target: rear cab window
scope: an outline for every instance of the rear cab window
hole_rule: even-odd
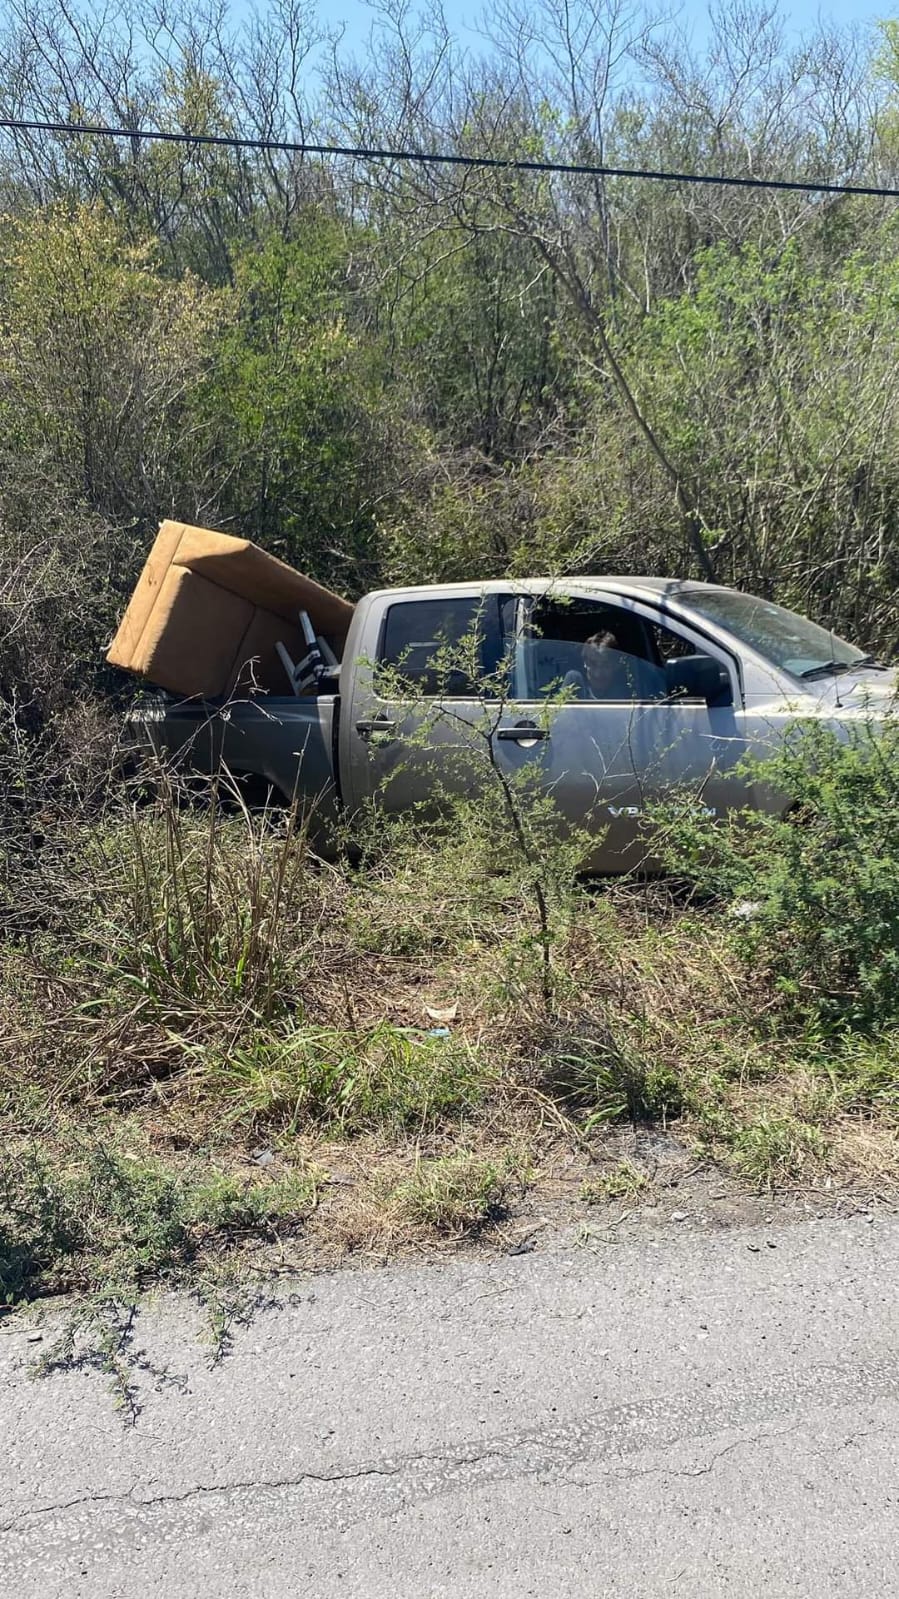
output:
[[[394,699],[410,695],[445,698],[502,697],[503,668],[515,610],[508,597],[497,593],[397,601],[388,607],[381,626],[375,673],[375,687],[381,698]]]

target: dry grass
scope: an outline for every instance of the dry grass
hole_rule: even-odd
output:
[[[895,1039],[855,1039],[836,1045],[779,1031],[776,993],[746,978],[721,917],[683,906],[658,886],[571,886],[553,905],[554,1010],[546,1013],[534,949],[533,911],[518,881],[487,871],[478,841],[456,837],[443,847],[406,829],[363,870],[313,861],[297,818],[180,810],[168,797],[153,807],[60,834],[5,880],[16,914],[0,947],[0,1277],[9,1300],[61,1286],[90,1286],[196,1271],[199,1259],[245,1249],[253,1236],[277,1253],[311,1241],[318,1259],[453,1244],[505,1225],[533,1192],[592,1204],[635,1199],[655,1178],[620,1148],[619,1127],[674,1129],[681,1148],[729,1170],[751,1189],[862,1183],[893,1187],[897,1174]],[[104,1151],[126,1176],[91,1208],[88,1231],[65,1222]]]

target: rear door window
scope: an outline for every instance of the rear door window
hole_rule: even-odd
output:
[[[384,619],[378,651],[376,686],[382,697],[395,698],[410,694],[444,698],[500,697],[501,667],[506,656],[506,632],[513,609],[507,596],[494,594],[401,601],[389,606]]]

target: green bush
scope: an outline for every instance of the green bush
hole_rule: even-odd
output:
[[[766,969],[790,1011],[827,1030],[868,1029],[889,1022],[899,1014],[899,727],[860,721],[844,737],[817,724],[797,723],[774,758],[751,763],[751,780],[792,801],[785,817],[740,813],[711,830],[685,807],[667,815],[665,832],[667,864],[702,891],[727,904],[733,918],[735,940],[747,964]]]
[[[140,1160],[98,1145],[65,1158],[48,1158],[33,1146],[0,1159],[0,1305],[11,1304],[40,1292],[73,1287],[127,1292],[148,1279],[187,1265],[203,1241],[217,1233],[255,1229],[273,1221],[302,1221],[316,1203],[315,1176],[290,1170],[275,1179],[193,1171],[178,1172],[155,1159]]]

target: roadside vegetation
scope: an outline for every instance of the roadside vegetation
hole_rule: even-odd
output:
[[[790,820],[710,828],[683,803],[657,816],[667,875],[603,885],[577,879],[578,840],[552,844],[552,817],[527,794],[490,786],[435,821],[370,822],[359,861],[314,859],[299,815],[246,810],[224,774],[217,794],[186,796],[165,772],[116,777],[126,686],[104,664],[105,650],[160,519],[171,515],[249,537],[352,598],[379,583],[620,570],[728,581],[800,609],[889,660],[899,641],[899,273],[895,206],[873,198],[640,183],[180,146],[28,132],[0,142],[0,1305],[71,1287],[125,1299],[145,1282],[217,1274],[262,1248],[268,1265],[445,1243],[510,1226],[534,1194],[566,1192],[579,1215],[654,1197],[658,1140],[750,1189],[891,1189],[898,1173],[899,751],[894,737],[839,747],[803,730],[766,778],[795,797]],[[201,1],[158,18],[127,0],[112,13],[33,0],[0,0],[0,113],[10,116],[289,140],[301,126],[318,142],[867,184],[899,184],[899,25],[814,27],[800,40],[771,6],[723,5],[698,54],[670,24],[603,0],[492,9],[488,53],[465,58],[435,9],[422,24],[400,4],[376,11],[371,46],[354,54],[302,0],[275,0],[258,20]]]
[[[265,1245],[270,1263],[368,1254],[473,1236],[513,1215],[525,1196],[563,1179],[573,1203],[643,1202],[656,1167],[647,1134],[666,1133],[686,1165],[715,1167],[759,1191],[795,1186],[889,1192],[897,1181],[899,989],[887,978],[898,949],[899,873],[895,813],[883,800],[899,781],[899,741],[862,734],[848,747],[797,728],[796,743],[761,775],[793,786],[797,807],[786,822],[745,817],[712,828],[683,803],[653,821],[668,857],[670,877],[589,884],[577,878],[570,841],[522,858],[517,833],[486,802],[460,801],[438,824],[410,816],[391,826],[378,818],[366,859],[325,864],[310,853],[299,816],[224,807],[222,793],[188,804],[169,779],[130,810],[120,796],[97,821],[72,823],[28,856],[6,856],[0,1035],[0,1292],[6,1302],[72,1286],[127,1295],[158,1276],[184,1279]]]

